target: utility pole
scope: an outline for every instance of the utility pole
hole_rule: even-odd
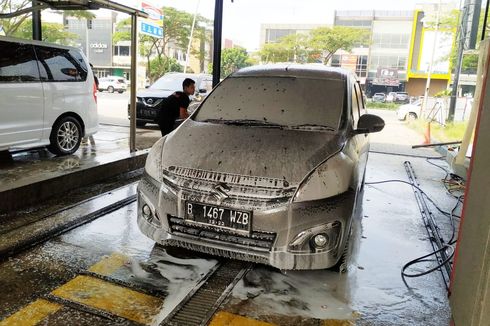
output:
[[[189,60],[191,47],[192,43],[194,30],[195,28],[196,18],[197,16],[200,3],[200,0],[197,0],[197,3],[194,15],[191,29],[188,46],[186,54],[186,61],[184,69],[184,73],[188,72],[187,71],[187,68],[189,64]]]
[[[215,87],[220,81],[221,57],[222,33],[223,6],[223,0],[215,0],[214,28],[214,38],[213,61],[213,87]]]
[[[466,41],[467,30],[466,28],[468,25],[468,15],[470,3],[470,0],[465,0],[465,2],[461,15],[460,23],[458,27],[457,37],[458,37],[457,43],[458,47],[456,66],[454,73],[455,76],[453,82],[451,94],[450,101],[448,116],[448,122],[454,121],[455,112],[459,80],[462,64],[463,54]]]
[[[424,97],[422,108],[422,112],[426,111],[427,109],[427,105],[428,99],[431,80],[431,76],[433,68],[433,65],[436,49],[438,38],[438,33],[440,20],[441,0],[439,0],[438,6],[436,14],[436,20],[435,33],[432,52],[431,57],[431,59],[429,63],[428,72]]]
[[[43,41],[42,40],[42,33],[41,14],[41,10],[34,10],[32,13],[32,36],[33,40]],[[35,0],[32,1],[32,6],[34,7],[36,6],[40,4]]]

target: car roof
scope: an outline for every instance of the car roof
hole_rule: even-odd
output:
[[[63,49],[74,50],[81,52],[78,48],[70,46],[61,45],[52,43],[45,42],[43,41],[29,40],[17,38],[12,37],[0,36],[0,40],[9,42],[18,43],[29,44],[41,46],[46,46],[50,47]]]
[[[266,65],[259,65],[240,69],[240,70],[232,74],[230,77],[282,77],[306,77],[322,79],[331,79],[346,80],[349,75],[354,76],[349,70],[335,67],[328,67],[322,64],[268,64]]]
[[[199,74],[190,73],[172,72],[167,72],[169,73],[165,73],[162,77],[168,76],[170,75],[179,77],[194,78],[211,78],[212,80],[212,75],[210,74],[199,73]]]

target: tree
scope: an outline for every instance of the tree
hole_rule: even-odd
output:
[[[365,44],[369,36],[368,31],[364,29],[355,28],[340,26],[331,27],[320,27],[311,31],[311,37],[309,41],[309,47],[311,48],[312,52],[320,54],[323,59],[323,63],[326,65],[336,51],[342,49],[348,52],[357,44]]]
[[[341,49],[349,52],[356,44],[367,44],[369,34],[367,30],[340,26],[332,27],[321,27],[314,29],[308,34],[291,34],[280,39],[275,43],[265,44],[260,52],[261,59],[266,62],[299,62],[301,63],[321,61],[326,65],[334,53]]]
[[[193,15],[183,11],[170,7],[162,7],[165,16],[163,23],[164,34],[163,38],[158,38],[146,35],[139,35],[139,53],[146,58],[148,72],[152,71],[151,61],[154,56],[161,62],[169,58],[168,48],[170,43],[175,44],[178,48],[187,49],[189,42],[191,26],[192,26]],[[131,20],[129,18],[119,22],[116,26],[116,31],[113,36],[113,43],[116,44],[121,41],[131,41]],[[209,40],[209,33],[206,33],[202,25],[206,25],[211,22],[207,19],[198,15],[196,18],[195,32],[193,38],[206,41]],[[191,49],[196,54],[200,49]],[[204,57],[199,59],[204,61]]]
[[[0,25],[3,29],[6,36],[16,35],[17,30],[22,26],[26,26],[22,24],[31,17],[33,13],[29,12],[12,18],[6,19],[0,19]],[[32,4],[32,0],[2,0],[0,3],[0,13],[10,13],[15,12],[22,9],[29,8]],[[70,10],[62,12],[56,12],[58,13],[62,13],[66,16],[70,16],[80,18],[92,19],[96,16],[94,14],[88,11],[82,10]],[[27,34],[25,38],[32,39],[32,31],[29,36]]]
[[[148,72],[148,77],[153,81],[164,75],[165,73],[170,72],[182,72],[183,68],[174,58],[162,57],[156,57],[150,61],[150,68]]]
[[[247,67],[252,65],[249,57],[245,48],[239,47],[235,47],[233,48],[225,49],[222,51],[221,64],[221,76],[225,77],[234,72],[242,68]]]
[[[223,78],[240,69],[255,64],[254,59],[250,58],[245,48],[239,47],[232,48],[222,49],[221,61],[221,65],[220,76]],[[213,74],[213,63],[210,62],[208,65],[208,69],[209,73]]]
[[[42,41],[61,44],[66,45],[74,45],[73,42],[78,36],[65,30],[63,25],[58,23],[52,23],[42,22],[42,27],[43,31],[42,36]],[[12,35],[12,36],[25,39],[30,39],[32,36],[32,19],[29,18],[23,21],[18,27]]]

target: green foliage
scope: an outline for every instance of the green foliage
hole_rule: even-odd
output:
[[[445,125],[441,125],[437,123],[431,123],[431,137],[433,143],[443,142],[460,141],[462,140],[468,124],[467,120],[464,122],[457,122],[449,123]],[[417,132],[423,136],[426,131],[427,125],[427,121],[423,119],[419,119],[407,122],[407,126],[413,129]]]
[[[224,77],[242,68],[246,67],[251,66],[251,63],[248,55],[246,49],[239,47],[233,47],[235,48],[225,49],[222,51],[221,66],[221,76]]]
[[[42,22],[42,40],[46,42],[61,44],[66,45],[73,45],[74,41],[78,36],[65,30],[62,24],[54,23]],[[12,35],[12,36],[24,39],[32,39],[32,19],[26,19],[21,23]]]
[[[154,81],[168,72],[183,72],[183,67],[173,58],[161,57],[157,57],[150,61],[149,76],[150,80]]]
[[[367,44],[369,36],[369,32],[363,29],[339,26],[333,27],[321,27],[314,29],[308,34],[292,34],[281,38],[278,42],[266,44],[261,49],[260,54],[262,61],[269,62],[297,62],[301,63],[314,62],[322,62],[326,64],[334,53],[340,49],[350,51],[356,44]]]
[[[245,48],[239,47],[233,47],[235,48],[223,49],[221,59],[221,79],[240,69],[255,64],[253,59],[250,58]],[[213,64],[211,61],[208,65],[208,71],[211,75],[213,72]]]
[[[478,66],[479,55],[477,54],[465,54],[463,57],[462,66],[462,70],[461,68],[462,73],[465,73],[476,74]]]
[[[392,103],[383,103],[377,102],[367,101],[366,106],[368,108],[378,109],[393,110],[397,110],[400,106],[400,104]]]
[[[446,89],[444,90],[443,90],[439,92],[434,95],[436,97],[445,97],[450,96],[451,92],[451,89]]]
[[[30,36],[26,37],[25,30],[18,33],[19,28],[25,28],[25,22],[30,19],[33,13],[29,12],[9,19],[0,19],[0,25],[3,29],[6,36],[14,36],[25,35],[23,38],[32,39],[32,31],[30,32]],[[0,13],[8,13],[15,12],[19,10],[31,7],[33,1],[29,0],[0,0]],[[90,19],[96,18],[94,14],[88,11],[82,10],[68,10],[55,12],[70,17]],[[52,37],[48,35],[48,38],[55,39],[60,36],[60,31],[53,30],[53,26],[49,26],[43,23],[43,39],[45,34],[48,34],[52,32],[56,32],[57,37]],[[46,31],[44,30],[44,26],[48,26]],[[55,43],[65,43],[59,41]]]

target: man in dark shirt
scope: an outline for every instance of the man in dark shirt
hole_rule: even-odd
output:
[[[190,102],[189,96],[194,94],[195,90],[195,81],[187,77],[183,82],[183,92],[178,91],[174,93],[162,101],[159,113],[158,121],[159,125],[161,131],[163,136],[173,131],[175,123],[177,119],[185,119],[189,116],[187,112],[188,107]]]

